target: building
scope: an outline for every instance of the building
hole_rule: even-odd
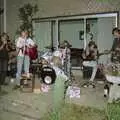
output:
[[[1,17],[1,32],[5,31],[9,33],[12,39],[15,39],[16,35],[16,31],[19,26],[20,23],[18,15],[18,9],[26,3],[37,4],[39,9],[39,12],[35,15],[33,20],[34,32],[35,39],[40,49],[44,49],[45,46],[47,46],[52,43],[55,47],[56,46],[58,45],[60,41],[65,40],[67,40],[72,44],[73,48],[84,48],[90,39],[91,39],[95,40],[101,52],[105,49],[110,49],[113,41],[113,37],[111,33],[112,29],[115,27],[119,26],[120,20],[119,22],[120,5],[120,1],[118,0],[112,1],[114,0],[0,0],[1,1],[1,5],[4,9],[4,13]],[[83,36],[83,32],[85,33]]]

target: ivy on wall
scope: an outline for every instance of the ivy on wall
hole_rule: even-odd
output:
[[[30,34],[31,38],[33,34],[33,30],[32,21],[33,17],[38,11],[38,6],[36,5],[31,5],[29,2],[27,5],[26,3],[23,7],[19,8],[19,14],[18,15],[21,22],[21,26],[20,24],[18,31],[17,29],[17,33],[21,33],[19,32],[23,30],[28,30]]]

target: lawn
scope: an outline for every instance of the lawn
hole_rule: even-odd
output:
[[[113,104],[108,104],[106,108],[106,110],[100,110],[95,108],[80,106],[72,104],[65,104],[63,108],[62,107],[61,111],[57,112],[52,113],[54,112],[52,112],[46,115],[45,116],[42,120],[120,120],[120,103],[111,103]]]
[[[72,104],[67,104],[61,109],[61,113],[60,111],[55,113],[51,113],[47,114],[45,118],[41,119],[44,120],[107,120],[107,118],[104,110],[99,110],[94,108],[79,106]]]
[[[120,102],[118,103],[116,103],[108,104],[107,109],[107,113],[106,111],[108,118],[108,120],[120,120]]]

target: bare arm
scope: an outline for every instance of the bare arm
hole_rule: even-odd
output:
[[[86,58],[85,50],[82,54],[83,59],[87,59]]]
[[[93,54],[95,59],[99,58],[98,57],[98,51],[99,50],[95,49]]]
[[[86,55],[87,57],[90,53],[88,46],[86,49]]]

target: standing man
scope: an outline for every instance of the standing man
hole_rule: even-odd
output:
[[[111,51],[112,51],[111,60],[112,62],[116,63],[120,63],[120,30],[118,28],[114,28],[112,32],[112,33],[114,36],[115,37],[113,43]]]
[[[6,75],[7,77],[8,65],[8,60],[9,58],[8,53],[8,49],[7,40],[9,39],[9,35],[8,37],[7,33],[3,33],[0,37],[0,84],[2,85],[6,84],[5,81]]]
[[[18,37],[16,45],[17,49],[17,55],[18,53],[17,58],[17,66],[16,81],[16,86],[14,87],[15,89],[20,88],[20,81],[22,72],[24,71],[24,72],[27,76],[28,78],[29,76],[29,71],[30,61],[29,52],[29,48],[33,47],[35,45],[33,41],[29,36],[29,35],[28,31],[24,31],[26,30],[22,31],[20,34],[20,37]]]

